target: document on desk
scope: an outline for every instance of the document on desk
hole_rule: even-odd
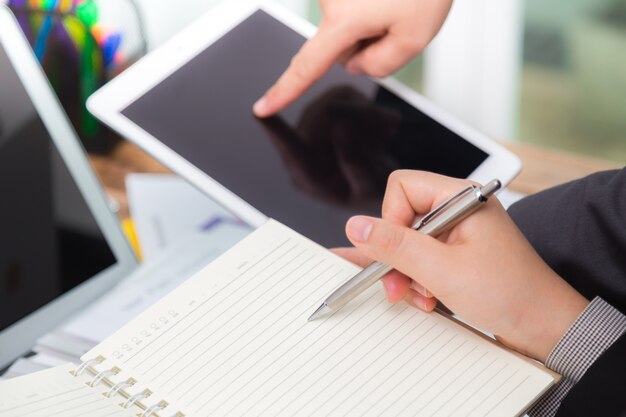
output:
[[[471,416],[518,416],[558,380],[558,376],[528,359],[510,352],[495,342],[438,313],[425,313],[404,305],[389,305],[380,287],[373,287],[342,309],[323,319],[307,322],[309,315],[332,290],[357,272],[358,268],[277,222],[271,220],[82,357],[83,363],[80,367],[99,393],[112,390],[123,399],[118,403],[129,408],[138,407],[147,415],[170,417],[221,415],[235,416],[352,415]],[[0,382],[0,393],[13,390],[12,382],[20,379]],[[65,379],[80,379],[65,371]],[[75,381],[66,383],[69,390]]]

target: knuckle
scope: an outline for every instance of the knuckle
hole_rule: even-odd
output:
[[[424,50],[427,45],[426,41],[420,37],[413,37],[409,39],[408,39],[404,46],[405,50],[410,53],[418,53]]]
[[[390,184],[394,184],[398,182],[405,176],[407,172],[411,172],[408,170],[400,169],[398,170],[394,170],[389,176],[388,183]]]
[[[407,177],[412,176],[417,176],[419,171],[415,171],[406,169],[402,169],[400,170],[396,170],[391,173],[388,178],[387,185],[387,189],[400,185]]]
[[[297,78],[301,80],[308,80],[311,76],[311,72],[309,64],[306,60],[301,54],[296,54],[292,59],[290,65],[291,71],[293,75]]]
[[[405,238],[406,234],[395,228],[389,227],[383,227],[376,231],[375,232],[375,237],[378,244],[377,246],[384,252],[387,253],[392,254],[396,252],[405,245]]]
[[[383,78],[390,74],[391,73],[388,69],[383,66],[379,64],[375,65],[370,65],[366,70],[370,76],[374,77],[375,78]]]

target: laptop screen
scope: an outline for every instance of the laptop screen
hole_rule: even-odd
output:
[[[40,118],[12,66],[5,51],[0,43],[0,332],[21,319],[100,272],[115,264],[117,260]]]

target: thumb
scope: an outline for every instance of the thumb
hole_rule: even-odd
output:
[[[392,266],[399,271],[428,287],[430,280],[438,275],[441,269],[441,265],[445,265],[447,245],[434,238],[423,234],[408,227],[396,224],[383,219],[379,219],[363,216],[355,216],[349,220],[346,226],[346,233],[351,242],[367,257]]]

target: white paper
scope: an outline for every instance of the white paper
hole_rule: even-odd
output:
[[[306,320],[327,294],[360,269],[276,222],[270,221],[128,325],[84,356],[84,360],[101,355],[106,358],[102,369],[117,366],[124,370],[120,378],[133,377],[139,381],[138,389],[148,388],[186,415],[269,415],[401,415],[510,416],[517,415],[555,381],[551,375],[438,314],[428,314],[402,304],[389,305],[379,286],[372,287],[332,316],[312,322]]]
[[[186,238],[193,233],[206,232],[222,224],[228,224],[248,228],[229,212],[209,197],[199,191],[185,181],[173,175],[149,174],[132,174],[127,177],[126,181],[129,207],[144,260],[150,260],[160,256],[160,252],[172,245]]]
[[[87,375],[76,377],[69,372],[77,367],[69,364],[8,380],[0,382],[0,415],[4,417],[81,417],[87,415],[91,417],[136,417],[137,408],[124,409],[119,406],[120,398],[107,398],[101,394],[105,389],[101,387],[90,387],[86,384],[91,378]]]

